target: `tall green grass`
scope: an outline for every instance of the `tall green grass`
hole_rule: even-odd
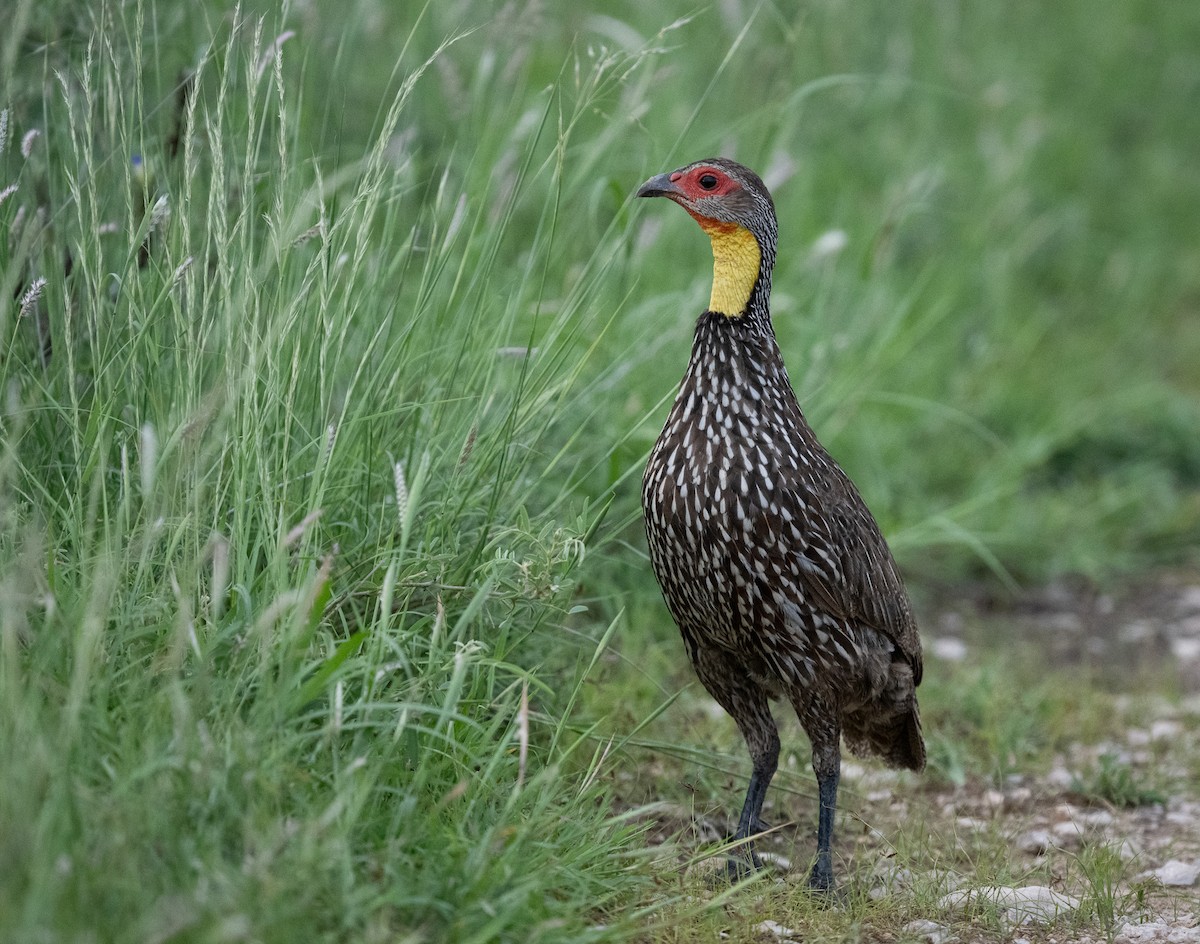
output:
[[[1096,575],[1196,554],[1195,332],[1198,178],[1184,174],[1196,128],[1195,16],[1182,7],[1019,4],[1005,13],[842,3],[659,10],[627,2],[589,13],[568,3],[268,6],[19,3],[0,47],[0,373],[0,757],[0,938],[31,939],[622,940],[656,920],[635,815],[613,815],[613,771],[631,757],[605,747],[670,699],[669,669],[683,659],[644,563],[635,486],[704,299],[708,249],[684,215],[632,207],[629,194],[643,177],[707,153],[725,152],[767,171],[783,223],[775,318],[795,382],[818,431],[863,487],[918,588],[981,574],[1011,582],[1077,568]],[[1162,70],[1128,51],[1170,36]]]
[[[509,159],[507,174],[468,187],[452,166],[430,178],[405,151],[403,125],[429,71],[462,33],[405,57],[371,143],[332,166],[304,154],[277,24],[241,15],[213,30],[179,93],[150,106],[138,72],[170,69],[144,41],[152,8],[112,6],[65,69],[46,69],[43,135],[25,149],[16,146],[36,111],[29,99],[7,111],[6,179],[17,183],[3,220],[12,236],[3,264],[4,457],[0,466],[3,682],[0,937],[33,940],[93,934],[101,939],[606,939],[617,933],[607,911],[638,887],[637,836],[602,803],[605,753],[567,727],[569,701],[605,642],[570,626],[576,574],[606,504],[572,492],[588,452],[563,417],[589,413],[580,318],[616,256],[611,246],[574,254],[583,271],[564,284],[556,251],[559,223],[579,194],[563,168],[574,115],[591,106],[623,55],[589,65],[591,87],[539,93],[524,125],[492,140]],[[152,130],[179,128],[178,151]],[[589,323],[602,332],[613,313]]]

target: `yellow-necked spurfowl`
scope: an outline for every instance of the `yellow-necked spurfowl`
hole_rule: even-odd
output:
[[[714,275],[710,303],[697,322],[691,356],[679,393],[645,471],[642,498],[653,568],[701,683],[738,724],[752,758],[752,773],[734,839],[745,841],[729,868],[734,877],[759,864],[748,838],[765,828],[760,818],[764,797],[777,766],[780,742],[768,699],[782,697],[790,702],[810,739],[819,795],[817,856],[808,881],[815,890],[833,887],[831,845],[843,734],[851,752],[879,757],[891,766],[922,770],[926,758],[915,690],[922,677],[921,643],[901,576],[877,524],[851,481],[818,441],[801,412],[777,345],[769,311],[772,268],[776,257],[777,223],[772,197],[757,174],[732,161],[714,157],[650,179],[637,191],[640,197],[667,197],[688,211],[712,240]]]

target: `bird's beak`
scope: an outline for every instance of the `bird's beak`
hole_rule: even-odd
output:
[[[672,181],[670,173],[663,173],[651,178],[641,185],[636,193],[636,197],[654,197],[663,196],[673,199],[685,197],[683,191]]]

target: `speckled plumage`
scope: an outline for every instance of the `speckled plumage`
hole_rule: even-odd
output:
[[[644,472],[642,498],[652,565],[701,683],[740,726],[755,765],[736,837],[742,840],[759,830],[762,800],[777,763],[780,742],[767,700],[787,698],[810,738],[821,797],[818,855],[809,883],[820,889],[832,885],[830,842],[843,734],[852,752],[878,756],[891,765],[921,770],[925,756],[915,692],[923,671],[918,633],[899,572],[876,523],[851,481],[816,439],[796,400],[774,336],[768,306],[777,227],[771,198],[756,175],[735,163],[711,158],[647,182],[640,194],[670,196],[701,221],[746,227],[758,241],[762,260],[743,312],[704,312],[698,320],[691,357],[679,393]],[[733,188],[719,197],[706,197],[694,183],[706,169]]]

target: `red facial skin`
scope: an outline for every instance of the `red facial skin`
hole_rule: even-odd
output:
[[[685,174],[676,172],[670,176],[671,182],[679,186],[689,199],[724,196],[736,190],[741,186],[718,168],[701,165],[691,170]],[[708,174],[716,178],[717,185],[711,189],[706,189],[700,185],[700,179]]]
[[[685,174],[677,172],[670,175],[670,181],[679,187],[685,197],[689,200],[724,196],[740,188],[739,184],[718,168],[702,165],[692,169]],[[736,228],[733,224],[724,223],[704,216],[685,204],[679,204],[706,229],[717,229],[723,231],[730,231]],[[709,190],[700,185],[701,178],[710,175],[716,178],[717,184]]]

